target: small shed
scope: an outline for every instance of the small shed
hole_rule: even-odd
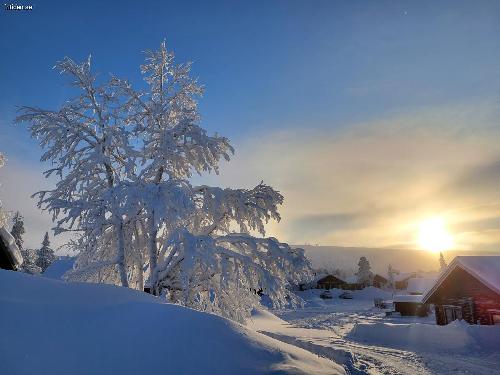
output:
[[[0,268],[8,270],[15,270],[19,269],[22,264],[22,257],[13,237],[4,227],[0,227]]]
[[[341,289],[347,284],[346,282],[333,275],[328,275],[324,277],[317,281],[317,288],[320,289],[330,289],[334,288]]]
[[[500,256],[458,256],[452,261],[433,286],[423,297],[423,302],[435,305],[436,324],[445,325],[455,320],[464,320],[471,324],[482,324],[487,325],[500,324]]]
[[[386,287],[388,283],[388,279],[378,274],[376,274],[373,278],[373,286],[378,288],[382,288]]]
[[[395,295],[394,298],[394,310],[399,313],[403,316],[415,316],[424,317],[428,315],[429,311],[429,305],[422,303],[422,295]]]

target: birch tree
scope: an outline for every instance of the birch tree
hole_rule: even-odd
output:
[[[97,84],[96,77],[91,71],[91,57],[79,64],[66,57],[53,68],[69,77],[71,85],[77,89],[79,94],[65,103],[62,107],[56,110],[47,110],[34,107],[22,107],[15,122],[28,123],[31,134],[45,151],[40,160],[52,162],[53,167],[44,173],[47,178],[54,174],[60,178],[54,189],[36,193],[39,207],[49,211],[56,222],[55,233],[76,230],[89,236],[97,237],[113,226],[117,244],[116,253],[112,262],[118,267],[121,285],[128,286],[127,271],[125,266],[123,218],[119,201],[113,194],[114,190],[120,187],[121,181],[134,166],[134,151],[130,146],[129,132],[122,120],[119,108],[120,102],[110,83]]]
[[[67,58],[55,67],[74,78],[73,84],[81,90],[82,94],[57,111],[48,111],[25,107],[17,121],[29,123],[32,134],[46,150],[42,160],[51,160],[57,167],[46,172],[47,177],[55,173],[61,178],[54,190],[38,192],[40,206],[51,211],[56,222],[56,231],[77,230],[81,235],[70,244],[80,251],[74,270],[67,274],[68,279],[114,283],[141,289],[146,282],[155,294],[198,309],[211,311],[242,321],[265,293],[276,307],[299,302],[291,290],[294,285],[311,277],[311,268],[301,249],[294,249],[272,238],[252,237],[251,232],[265,236],[265,224],[271,220],[281,220],[277,209],[283,202],[283,195],[262,182],[251,189],[234,189],[191,185],[193,174],[219,173],[219,162],[229,161],[234,150],[227,138],[209,134],[200,124],[197,100],[203,92],[202,86],[190,76],[191,64],[176,64],[174,56],[163,41],[158,51],[147,51],[145,62],[140,68],[147,87],[142,90],[136,89],[129,81],[113,76],[102,85],[97,85],[95,76],[90,71],[90,59],[80,65]]]

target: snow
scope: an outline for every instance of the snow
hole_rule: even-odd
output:
[[[51,264],[41,276],[52,279],[62,280],[64,274],[68,271],[72,270],[76,257],[60,257]]]
[[[17,375],[39,373],[55,375],[62,374],[154,374],[158,373],[207,374],[261,374],[265,373],[324,374],[344,374],[342,367],[327,359],[319,357],[307,351],[271,338],[239,324],[217,316],[166,303],[150,295],[129,289],[110,285],[83,283],[69,283],[0,269],[0,352],[2,356],[0,363],[0,373]]]
[[[486,326],[470,326],[458,321],[446,327],[436,327],[434,316],[422,317],[403,317],[396,315],[386,316],[386,310],[373,307],[373,298],[392,299],[390,294],[376,288],[366,288],[365,290],[352,292],[354,297],[351,301],[337,298],[341,290],[331,289],[334,299],[324,300],[318,297],[322,290],[307,290],[297,294],[306,301],[304,308],[278,311],[254,311],[252,320],[247,324],[252,328],[276,339],[301,347],[342,364],[349,374],[434,375],[469,374],[496,374],[500,365],[500,333],[498,327]]]
[[[483,353],[493,351],[497,352],[500,348],[500,327],[496,326],[488,326],[470,325],[463,321],[455,321],[445,326],[441,326],[417,323],[405,324],[379,323],[357,324],[349,334],[349,338],[360,342],[397,348],[401,348],[415,350],[421,352],[449,352],[463,354],[467,354],[471,352],[481,352]]]
[[[413,277],[415,276],[415,273],[399,273],[394,276],[395,281],[400,282]]]
[[[407,292],[411,294],[424,294],[429,290],[432,288],[436,281],[436,279],[434,278],[412,278],[407,281],[409,282],[408,283]]]

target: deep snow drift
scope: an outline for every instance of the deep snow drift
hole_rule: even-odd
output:
[[[280,342],[235,323],[217,316],[166,303],[149,295],[129,289],[107,285],[69,283],[8,271],[0,270],[0,354],[0,374],[20,375],[25,374],[139,374],[255,374],[270,373],[339,374],[344,373],[343,368],[333,362],[291,345]]]

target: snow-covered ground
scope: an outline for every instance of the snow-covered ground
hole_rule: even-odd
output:
[[[433,316],[423,318],[411,317],[385,316],[385,311],[374,307],[374,298],[390,299],[393,295],[375,288],[369,288],[353,292],[354,297],[351,301],[337,298],[341,291],[332,290],[334,299],[324,300],[319,297],[320,290],[311,290],[298,293],[307,302],[303,309],[274,311],[274,315],[266,311],[255,311],[249,326],[272,337],[303,348],[343,364],[347,372],[354,374],[500,374],[500,327],[482,326],[471,326],[457,322],[444,327],[436,326]]]
[[[18,375],[39,374],[96,374],[267,374],[272,373],[315,374],[344,374],[344,369],[340,365],[302,349],[271,338],[241,325],[217,316],[162,302],[158,298],[130,289],[101,284],[67,283],[57,280],[15,272],[0,270],[0,374]]]
[[[69,283],[0,269],[0,374],[101,374],[118,373],[122,375],[143,373],[222,374],[252,374],[275,373],[314,374],[500,374],[500,327],[472,326],[457,322],[444,327],[435,326],[433,317],[422,318],[386,317],[385,311],[374,307],[373,298],[391,299],[390,293],[373,288],[353,292],[353,300],[338,299],[339,291],[332,290],[334,299],[322,300],[318,289],[299,293],[307,303],[300,309],[278,311],[256,310],[246,327],[217,316],[166,303],[152,296],[132,290],[108,285]]]

